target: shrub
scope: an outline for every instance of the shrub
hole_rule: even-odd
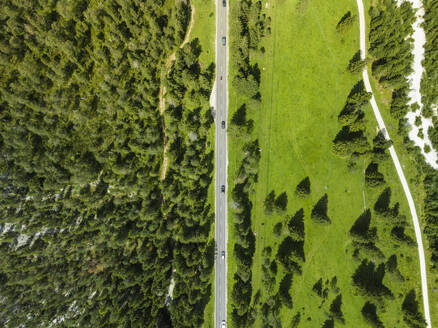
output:
[[[435,126],[430,126],[428,129],[428,135],[431,141],[433,148],[438,149],[438,128]]]
[[[339,288],[337,286],[337,277],[335,276],[331,279],[330,283],[330,287],[332,292],[337,293],[339,292]]]
[[[276,212],[279,214],[283,214],[286,211],[288,203],[288,200],[286,192],[283,192],[276,198],[274,203]]]
[[[338,321],[342,323],[344,323],[345,322],[343,313],[341,308],[342,304],[342,296],[340,293],[333,301],[330,306],[330,312],[333,318]]]
[[[404,278],[398,268],[397,260],[397,256],[395,254],[391,256],[390,256],[385,264],[387,270],[396,281],[400,282],[404,282]]]
[[[335,326],[334,324],[334,320],[333,319],[329,319],[327,320],[323,323],[322,328],[334,328]]]
[[[361,58],[361,54],[360,49],[359,51],[355,53],[355,54],[350,61],[348,66],[347,68],[350,73],[354,74],[361,73],[366,65],[367,65],[367,60],[362,60]]]
[[[304,250],[303,245],[304,247],[304,242],[295,241],[290,237],[286,237],[281,243],[278,248],[277,256],[276,257],[285,268],[286,270],[291,271],[296,271],[299,273],[301,273],[300,269],[301,265],[305,261]]]
[[[310,190],[311,185],[309,177],[305,177],[297,186],[295,192],[296,195],[300,198],[306,198],[311,192],[311,188]]]
[[[365,180],[368,186],[375,188],[385,184],[385,182],[383,174],[378,171],[378,164],[376,163],[370,163],[366,169],[365,174]]]
[[[238,93],[248,98],[251,98],[255,96],[259,91],[259,84],[252,75],[249,75],[249,76],[245,78],[244,76],[235,76],[232,82],[233,87],[235,88]]]
[[[385,138],[382,132],[383,131],[379,131],[377,135],[373,140],[373,147],[372,154],[373,154],[372,158],[373,162],[382,162],[388,160],[390,156],[386,150],[392,145],[392,141]]]
[[[348,126],[344,126],[335,137],[332,148],[334,154],[341,157],[346,157],[354,153],[360,154],[364,154],[368,151],[370,147],[367,139],[363,131],[354,131]]]
[[[320,198],[320,199],[315,205],[312,210],[311,215],[312,220],[318,224],[327,225],[331,224],[331,221],[327,214],[328,197],[326,193],[325,195]]]
[[[351,28],[355,20],[356,16],[351,14],[351,12],[349,11],[341,18],[336,27],[337,32],[341,34],[343,34],[349,31]]]
[[[391,196],[391,188],[387,187],[383,191],[379,196],[379,197],[374,206],[374,211],[381,216],[385,217],[389,214],[387,213],[391,210],[389,208]]]
[[[293,318],[291,324],[291,328],[298,328],[299,326],[300,321],[301,317],[301,315],[299,311]]]
[[[317,282],[313,285],[312,290],[313,291],[319,296],[322,297],[322,291],[323,293],[322,287],[323,289],[323,282],[321,277]]]
[[[393,239],[398,242],[404,243],[409,246],[415,246],[416,244],[414,240],[410,237],[405,234],[405,229],[404,227],[396,226],[397,227],[393,227],[390,234]]]
[[[377,309],[375,305],[369,302],[366,302],[363,307],[361,311],[362,315],[367,323],[369,323],[372,327],[377,328],[384,328],[383,324],[380,320],[377,314]]]
[[[430,145],[426,144],[425,144],[423,149],[426,154],[428,154],[431,150],[431,149]]]
[[[360,243],[365,243],[374,242],[377,238],[377,233],[376,228],[370,229],[371,213],[369,209],[366,209],[358,218],[353,225],[349,232],[351,237],[353,237],[354,241]]]
[[[304,211],[302,208],[296,212],[293,217],[291,217],[288,223],[287,227],[288,231],[292,238],[298,241],[303,241],[305,236],[304,223]]]
[[[270,215],[273,213],[275,206],[275,192],[273,189],[267,196],[265,199],[264,203],[265,213],[266,215]]]
[[[279,297],[282,302],[287,308],[292,309],[293,305],[292,298],[289,292],[290,289],[292,284],[292,274],[286,274],[283,278],[280,283],[278,292],[279,296]]]
[[[412,289],[406,296],[402,305],[403,317],[404,321],[412,328],[420,328],[425,327],[426,324],[422,314],[419,311],[418,301],[416,299],[416,295],[415,290]]]
[[[359,267],[358,267],[353,275],[353,284],[361,295],[367,296],[375,298],[385,297],[392,298],[392,294],[388,288],[383,285],[383,280],[385,273],[385,268],[384,264],[380,264],[376,269],[375,264],[364,259]]]
[[[273,230],[274,234],[276,237],[280,237],[281,235],[282,230],[283,226],[284,225],[280,222],[275,225]]]

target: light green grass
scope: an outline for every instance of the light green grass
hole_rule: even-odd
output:
[[[312,292],[312,286],[319,278],[328,279],[337,276],[338,286],[343,297],[343,310],[347,327],[365,327],[360,311],[366,299],[354,295],[350,277],[360,263],[353,261],[348,231],[363,210],[362,181],[362,159],[359,169],[354,172],[348,172],[345,160],[335,157],[331,151],[332,140],[340,129],[337,118],[353,85],[360,79],[360,75],[354,76],[346,71],[349,60],[359,48],[359,36],[358,23],[342,37],[335,30],[337,22],[349,9],[353,15],[357,12],[355,1],[339,1],[309,0],[307,10],[300,14],[295,10],[297,1],[271,1],[274,6],[264,10],[272,19],[272,35],[264,40],[265,55],[252,58],[262,70],[261,90],[263,104],[259,112],[249,114],[255,121],[255,136],[259,139],[262,155],[259,168],[259,181],[252,199],[254,205],[252,218],[253,230],[257,234],[253,270],[253,292],[263,288],[261,281],[261,251],[266,246],[271,246],[275,256],[278,245],[284,236],[278,239],[273,235],[273,225],[285,219],[277,216],[265,217],[263,203],[267,194],[274,189],[276,193],[287,192],[289,201],[288,214],[292,214],[303,207],[306,215],[305,220],[306,231],[305,252],[306,259],[301,276],[295,275],[291,292],[294,303],[293,311],[282,308],[280,315],[283,326],[287,328],[294,314],[300,310],[302,317],[300,327],[320,327],[326,318],[325,314],[335,294],[330,294],[327,303],[320,309],[321,299]],[[392,283],[386,275],[384,282],[394,292],[395,300],[386,304],[386,313],[378,314],[387,327],[404,327],[401,314],[401,300],[398,296],[414,287],[419,295],[420,289],[417,252],[415,247],[395,249],[387,231],[379,230],[380,241],[378,245],[387,257],[393,253],[404,254],[404,258],[398,257],[400,271],[408,280],[403,284]],[[392,202],[400,201],[400,213],[407,215],[410,224],[409,210],[394,167],[390,161],[378,169],[384,174],[392,193]],[[310,220],[310,212],[313,206],[324,193],[328,193],[328,214],[333,223],[327,227],[318,226]],[[232,187],[235,173],[240,160],[238,143],[231,138],[229,148],[229,183]],[[312,188],[311,196],[305,201],[297,199],[293,193],[296,185],[306,176],[310,177]],[[371,108],[366,108],[370,141],[375,135],[377,125]],[[372,208],[382,189],[366,189],[366,203],[368,208]],[[230,115],[244,101],[230,89]],[[229,297],[231,292],[235,268],[234,262],[229,259]],[[232,216],[229,214],[229,254],[232,254],[233,244]],[[408,181],[415,170],[409,167],[413,163],[403,160]],[[282,279],[284,273],[281,268],[277,275],[277,283]],[[410,226],[406,233],[413,237],[413,230]],[[259,315],[255,326],[261,326]]]
[[[195,8],[194,25],[190,37],[190,41],[198,37],[202,50],[199,59],[201,66],[205,68],[215,63],[215,0],[191,0],[191,2]],[[211,277],[211,293],[210,300],[205,309],[204,314],[204,328],[214,328],[214,268]],[[208,201],[214,211],[215,198],[214,182],[213,179],[208,192]],[[214,126],[213,124],[209,137],[209,150],[214,151],[215,139],[215,133]],[[214,239],[214,221],[210,231],[210,239]]]
[[[201,65],[205,65],[208,67],[211,63],[215,64],[215,26],[216,22],[215,13],[215,0],[191,0],[195,7],[195,22],[190,39],[198,38],[200,42],[202,49],[200,57],[200,61]]]

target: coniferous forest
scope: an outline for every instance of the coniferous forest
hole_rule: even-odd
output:
[[[203,321],[205,305],[211,297],[212,243],[209,239],[213,213],[207,201],[207,191],[212,180],[213,154],[207,137],[212,126],[208,102],[214,71],[214,66],[201,68],[198,59],[202,49],[196,39],[180,48],[190,22],[191,10],[189,1],[165,0],[111,0],[97,1],[75,0],[3,0],[0,9],[0,212],[0,326],[6,327],[200,327]],[[165,115],[159,113],[159,94],[162,84],[167,87]],[[166,58],[176,52],[173,66],[166,69]],[[168,158],[167,174],[161,177],[164,156]],[[167,295],[171,281],[175,284],[173,295]]]

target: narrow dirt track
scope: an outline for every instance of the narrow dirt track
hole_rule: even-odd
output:
[[[168,164],[168,159],[166,153],[168,149],[167,138],[165,132],[165,121],[164,119],[165,103],[166,87],[162,84],[160,85],[159,100],[159,108],[163,123],[164,142],[163,153],[163,160],[160,178],[162,180],[164,180],[166,176]],[[183,48],[188,42],[194,25],[195,7],[191,2],[191,18],[189,26],[184,39],[182,43],[180,44],[179,49]],[[176,58],[176,49],[165,61],[166,70],[166,74],[169,72]]]

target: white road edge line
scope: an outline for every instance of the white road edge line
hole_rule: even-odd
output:
[[[215,61],[215,77],[211,96],[210,97],[210,107],[213,106],[214,110],[214,125],[216,130],[217,110],[217,65],[217,32],[218,16],[217,9],[219,0],[215,0]],[[216,292],[217,294],[216,285],[216,272],[217,268],[216,257],[216,253],[215,253],[214,270],[214,279],[213,277],[214,293],[213,295],[214,299],[214,309],[213,313],[214,317],[214,327],[217,327],[216,320]],[[215,245],[215,252],[216,252],[216,232],[217,226],[216,227],[217,214],[216,179],[217,179],[216,174],[216,154],[215,156],[215,161],[214,168],[215,172],[214,177],[214,183],[215,215],[215,227],[214,225],[215,231],[214,239]],[[217,133],[215,129],[215,154],[217,149]]]
[[[414,202],[406,179],[397,155],[394,146],[390,146],[389,150],[405,193],[407,199],[411,214],[418,246],[418,250],[420,266],[421,279],[424,313],[426,323],[428,328],[432,328],[431,323],[429,307],[427,279],[425,258],[420,226]],[[366,59],[366,42],[364,6],[362,0],[357,0],[357,5],[359,14],[360,28],[360,51],[362,60]],[[379,127],[387,140],[390,140],[382,117],[373,94],[370,102]],[[365,86],[367,92],[373,92],[370,83],[366,65],[363,71],[363,79]]]
[[[225,82],[226,84],[225,93],[226,91],[225,110],[226,108],[225,115],[226,126],[225,137],[226,156],[225,179],[226,192],[225,199],[225,243],[226,249],[225,264],[225,317],[227,321],[228,313],[228,288],[227,284],[228,280],[228,242],[228,197],[229,193],[228,178],[228,132],[227,134],[229,120],[228,119],[228,78],[229,56],[229,47],[230,43],[229,34],[229,25],[228,21],[229,17],[229,11],[230,1],[227,0],[226,9],[227,14],[226,17],[226,66]]]

